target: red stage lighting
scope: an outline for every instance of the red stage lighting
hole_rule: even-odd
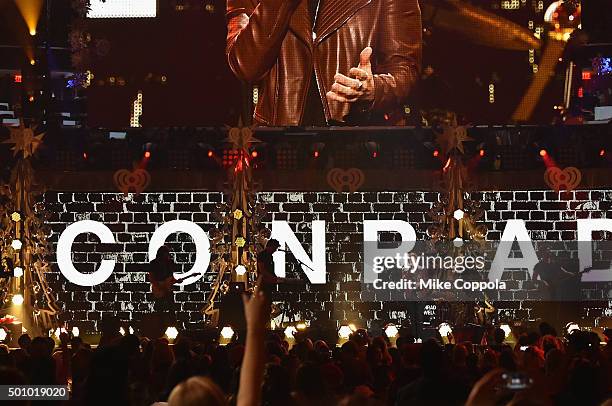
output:
[[[251,156],[254,158],[257,158],[258,154],[259,153],[255,150],[251,152]]]
[[[151,155],[150,151],[146,151],[144,154],[144,158],[148,159],[152,156]]]
[[[14,82],[17,83],[22,83],[22,75],[20,74],[15,74],[14,77]]]
[[[438,151],[437,149],[433,151],[433,157],[438,157],[439,155],[439,149]]]
[[[87,160],[88,158],[88,154],[85,152],[83,152],[83,159]]]
[[[314,158],[318,158],[320,155],[319,151],[314,151]]]
[[[209,150],[207,154],[208,157],[211,158],[213,157],[214,153],[212,150]]]
[[[545,157],[549,154],[548,153],[545,149],[541,149],[539,153],[539,154],[541,157]]]
[[[485,155],[485,151],[484,149],[480,149],[479,154],[480,157],[484,157]]]
[[[601,149],[599,153],[600,158],[601,157],[604,157],[606,155],[606,151],[605,149]]]
[[[585,80],[590,80],[591,78],[591,72],[589,71],[583,71],[582,74],[582,79]]]
[[[377,153],[376,151],[372,153],[372,157],[375,158],[379,157],[378,156],[378,151]]]

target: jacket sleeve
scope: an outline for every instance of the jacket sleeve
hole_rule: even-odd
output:
[[[256,0],[227,0],[227,20],[228,30],[226,52],[230,68],[241,79],[250,83],[259,81],[273,66],[277,58],[288,28],[291,17],[300,0],[261,0],[255,6]]]
[[[420,75],[422,54],[422,29],[420,8],[417,0],[384,0],[384,7],[383,20],[380,25],[381,29],[377,35],[377,43],[374,49],[376,63],[374,76],[375,86],[375,98],[372,107],[374,111],[386,112],[398,108],[406,99],[416,84]]]

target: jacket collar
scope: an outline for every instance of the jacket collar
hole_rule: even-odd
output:
[[[317,18],[316,27],[317,37],[314,42],[319,43],[349,20],[357,11],[369,4],[373,0],[321,0],[322,4]],[[306,0],[303,0],[294,13],[290,22],[290,29],[311,49],[313,44],[312,31],[312,23]]]

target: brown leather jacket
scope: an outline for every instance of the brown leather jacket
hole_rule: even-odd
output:
[[[348,75],[349,69],[358,65],[360,52],[369,45],[373,48],[372,61],[375,85],[375,101],[364,110],[379,116],[386,115],[390,124],[399,123],[395,119],[419,77],[422,45],[422,30],[418,0],[322,0],[313,36],[312,22],[308,9],[307,0],[227,0],[228,24],[227,55],[231,69],[242,81],[259,85],[259,100],[253,116],[256,124],[268,126],[300,126],[314,68],[327,122],[346,122],[346,117],[356,105],[326,100],[326,94],[334,83],[334,75],[338,72]]]

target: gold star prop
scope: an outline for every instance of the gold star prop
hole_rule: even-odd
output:
[[[456,126],[444,125],[441,133],[436,136],[436,142],[441,148],[444,156],[453,149],[455,148],[461,152],[461,154],[465,154],[463,142],[474,140],[468,136],[466,128],[461,126]]]
[[[10,132],[9,139],[4,141],[3,143],[10,144],[15,144],[12,148],[15,157],[18,153],[22,153],[24,159],[26,159],[34,154],[40,145],[45,134],[34,135],[34,129],[25,126],[21,119],[19,128],[10,128]]]

